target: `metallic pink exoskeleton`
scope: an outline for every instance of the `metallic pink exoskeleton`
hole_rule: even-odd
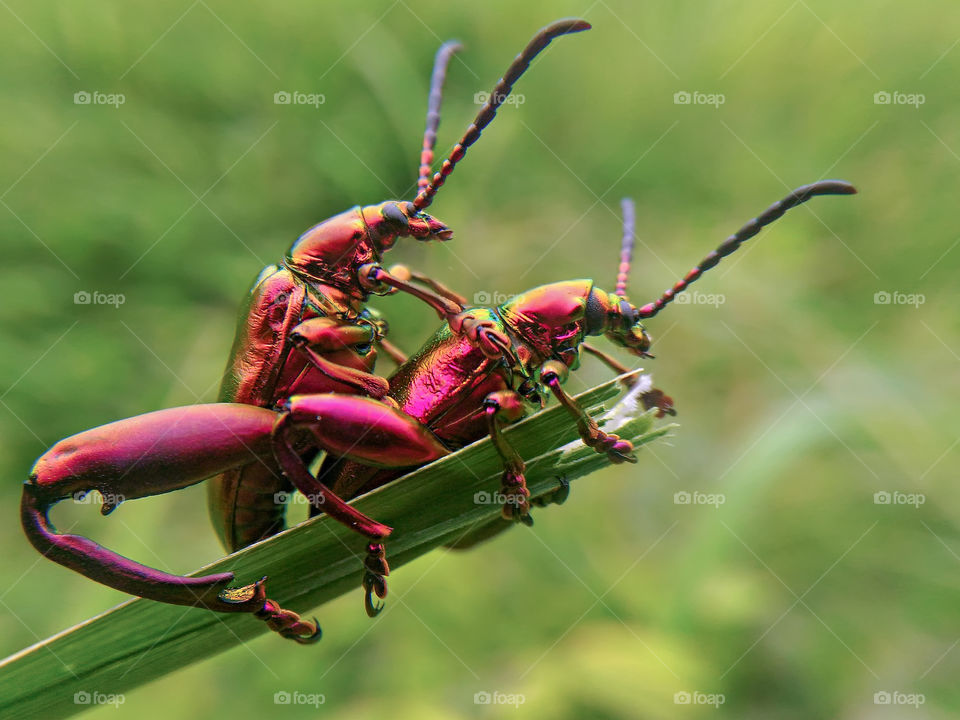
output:
[[[854,193],[852,186],[834,180],[801,187],[733,234],[657,302],[637,308],[625,296],[633,237],[632,213],[625,213],[624,240],[616,291],[608,294],[586,279],[555,283],[531,290],[496,308],[468,308],[454,314],[421,350],[397,369],[382,400],[343,393],[319,392],[289,396],[276,411],[247,404],[224,403],[163,410],[90,430],[58,443],[39,459],[24,490],[20,519],[34,547],[52,559],[109,586],[164,602],[207,607],[213,610],[251,612],[285,636],[306,643],[318,638],[318,628],[266,599],[262,581],[239,588],[227,588],[231,573],[191,579],[165,574],[128,560],[81,537],[57,534],[46,517],[50,505],[72,494],[96,489],[108,499],[103,510],[109,513],[120,500],[171,491],[249,465],[260,464],[304,494],[316,512],[324,512],[368,538],[363,580],[367,613],[379,612],[372,596],[386,597],[388,566],[383,542],[392,529],[356,511],[345,501],[387,482],[405,469],[425,464],[489,433],[503,461],[503,518],[529,523],[529,493],[525,485],[523,460],[504,439],[502,425],[517,420],[551,394],[572,413],[584,442],[614,462],[633,461],[631,443],[601,429],[562,388],[567,373],[578,366],[580,349],[593,353],[620,372],[627,369],[583,341],[589,336],[604,336],[639,357],[649,356],[650,340],[641,320],[656,315],[675,295],[789,209],[817,195]],[[316,478],[304,462],[304,446],[329,452]],[[643,396],[645,406],[672,413],[672,400],[654,389]],[[497,520],[464,540],[467,545],[509,526]],[[274,531],[272,516],[264,516],[263,534]]]
[[[389,202],[350,209],[311,228],[296,241],[282,263],[264,269],[256,281],[240,314],[237,332],[218,400],[274,408],[293,395],[328,392],[383,398],[389,388],[385,379],[373,374],[378,345],[396,358],[399,354],[385,339],[386,324],[364,306],[370,295],[406,290],[432,305],[443,316],[455,314],[462,299],[433,280],[401,268],[388,272],[379,266],[384,255],[401,237],[448,240],[453,231],[424,211],[466,150],[476,142],[531,61],[556,37],[590,28],[583,20],[560,20],[540,30],[507,70],[464,135],[432,179],[430,175],[447,63],[460,46],[449,41],[437,51],[421,155],[417,197],[411,202]],[[211,518],[226,549],[233,551],[276,532],[283,524],[282,510],[271,501],[275,493],[289,488],[289,483],[257,462],[221,474],[208,484]],[[318,451],[308,442],[298,448],[305,460]],[[428,286],[434,293],[407,283],[410,278]]]
[[[242,311],[217,404],[158,411],[91,430],[61,441],[39,459],[23,492],[22,521],[30,541],[48,557],[107,585],[147,598],[229,612],[252,612],[285,636],[304,642],[319,637],[317,628],[266,598],[263,582],[237,589],[224,589],[232,574],[190,579],[159,573],[109,551],[82,537],[56,534],[47,517],[50,505],[76,492],[95,489],[112,498],[134,498],[174,490],[213,476],[209,494],[213,521],[226,547],[232,551],[276,532],[283,524],[283,509],[273,502],[274,493],[294,486],[307,493],[312,488],[305,464],[321,450],[346,452],[343,430],[382,422],[398,445],[377,450],[364,447],[347,456],[367,461],[422,463],[429,455],[418,448],[405,452],[412,443],[435,449],[428,436],[407,437],[397,425],[399,412],[384,400],[389,385],[373,373],[377,345],[398,359],[400,354],[385,341],[386,324],[364,305],[370,295],[405,291],[423,299],[445,317],[454,317],[462,298],[431,279],[402,268],[391,273],[379,266],[386,252],[402,237],[430,240],[449,240],[453,231],[425,212],[453,169],[480,136],[532,60],[556,37],[589,29],[583,20],[567,19],[541,29],[507,69],[469,127],[436,173],[430,177],[445,72],[458,44],[444,43],[436,56],[419,170],[418,193],[412,201],[390,201],[351,209],[318,224],[299,237],[281,263],[264,268],[256,280]],[[361,516],[327,490],[325,509],[332,516],[374,538],[384,527]],[[387,572],[382,550],[371,543],[366,565]],[[310,419],[316,403],[321,403],[324,420]]]

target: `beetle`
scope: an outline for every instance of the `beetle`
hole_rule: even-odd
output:
[[[256,462],[284,475],[307,498],[315,511],[324,512],[368,539],[363,578],[365,610],[373,617],[383,607],[372,600],[386,597],[388,568],[383,541],[392,529],[362,514],[344,501],[389,481],[404,468],[413,468],[444,456],[460,446],[489,434],[503,462],[503,518],[529,523],[529,492],[525,486],[523,461],[503,437],[503,426],[522,417],[527,403],[542,404],[548,391],[575,417],[582,441],[614,462],[634,461],[631,443],[603,430],[561,387],[571,369],[576,369],[585,337],[602,335],[639,357],[648,357],[651,341],[641,321],[658,313],[673,297],[789,209],[817,195],[854,193],[852,185],[838,181],[824,181],[799,188],[728,238],[658,300],[637,308],[625,296],[632,243],[632,214],[627,218],[616,293],[606,293],[589,280],[559,282],[533,289],[495,308],[466,308],[452,325],[445,324],[431,340],[391,376],[388,401],[339,393],[316,393],[288,397],[277,411],[241,403],[217,403],[162,410],[99,427],[60,441],[37,461],[23,490],[20,519],[30,541],[44,556],[104,584],[145,598],[227,612],[251,612],[284,636],[306,644],[319,638],[319,627],[265,598],[264,580],[238,588],[228,587],[232,572],[190,579],[160,572],[113,553],[83,537],[58,534],[48,520],[49,509],[58,501],[96,488],[104,497],[104,515],[124,500],[177,490],[216,474]],[[317,477],[311,474],[298,447],[304,435],[329,454]],[[672,400],[658,391],[649,391],[644,404],[672,412]],[[477,341],[456,332],[456,326],[477,328]],[[481,539],[503,528],[485,527],[471,539]],[[333,476],[332,489],[323,481]]]
[[[583,340],[600,334],[639,357],[650,357],[651,340],[641,321],[656,316],[664,307],[704,273],[790,209],[818,195],[855,194],[855,188],[847,182],[829,180],[801,186],[739,229],[653,302],[637,308],[629,302],[626,292],[634,242],[634,208],[629,199],[623,202],[623,239],[614,293],[606,293],[588,279],[549,284],[530,290],[495,308],[468,308],[462,312],[459,321],[483,323],[486,332],[498,334],[502,358],[486,355],[445,326],[391,376],[389,397],[452,452],[488,434],[505,466],[501,481],[502,519],[531,525],[529,492],[523,479],[524,463],[502,434],[503,426],[525,417],[529,406],[543,406],[545,397],[552,394],[576,420],[582,441],[615,462],[634,461],[629,443],[600,429],[594,420],[561,387],[570,371],[579,367],[581,348],[623,375],[629,369]],[[339,497],[352,498],[380,487],[408,470],[380,469],[342,456],[326,458],[318,474]],[[454,547],[468,547],[510,526],[497,519],[456,542]],[[658,415],[675,414],[672,399],[654,388],[641,396],[645,408],[658,407]],[[552,501],[563,501],[567,488],[562,484]]]
[[[469,127],[435,174],[430,175],[440,116],[443,86],[450,58],[461,48],[455,41],[442,44],[435,57],[415,198],[411,202],[393,201],[349,209],[310,228],[295,241],[281,262],[262,269],[244,303],[218,398],[222,406],[210,419],[214,431],[231,432],[235,421],[243,428],[256,416],[265,424],[275,408],[294,396],[328,392],[382,399],[388,388],[386,380],[373,374],[377,346],[398,360],[404,359],[385,339],[386,323],[365,305],[369,296],[405,291],[444,311],[457,311],[462,298],[434,280],[400,266],[389,273],[380,266],[383,256],[402,237],[444,241],[453,237],[450,228],[425,212],[445,181],[491,121],[533,59],[557,37],[590,29],[589,22],[564,18],[541,29],[510,64]],[[172,477],[166,478],[159,467],[150,466],[141,484],[123,479],[135,458],[125,448],[145,449],[151,432],[194,418],[190,409],[160,415],[148,415],[89,431],[57,444],[38,461],[24,497],[34,493],[33,519],[23,519],[33,542],[46,542],[41,527],[52,537],[46,514],[48,506],[60,498],[51,488],[103,477],[100,486],[122,485],[129,499],[164,492],[212,475],[207,494],[214,525],[228,551],[245,546],[282,528],[282,516],[275,504],[262,502],[291,485],[272,452],[258,447],[225,449],[208,457],[189,438],[178,436],[178,443],[162,445],[170,458]],[[155,599],[224,610],[255,611],[286,636],[303,639],[318,629],[265,598],[262,582],[241,591],[207,592],[221,582],[188,581],[150,571],[81,538],[74,541],[57,540],[56,547],[65,564],[95,576],[104,572],[114,587]],[[302,431],[293,441],[298,462],[316,455],[321,444]],[[92,475],[68,469],[82,457]],[[182,463],[185,456],[195,460],[194,468]],[[262,409],[267,415],[238,407]],[[104,513],[116,507],[106,502]],[[206,438],[199,425],[193,429]],[[157,584],[166,588],[157,595]]]
[[[390,201],[350,209],[310,228],[295,241],[282,262],[265,268],[256,279],[240,312],[235,338],[217,401],[274,408],[293,395],[332,392],[383,398],[389,388],[385,379],[373,374],[378,346],[399,361],[404,358],[385,340],[386,324],[365,305],[370,295],[405,291],[452,315],[463,299],[434,280],[399,266],[390,273],[379,266],[384,254],[402,237],[446,241],[453,235],[447,225],[425,213],[440,187],[492,119],[530,63],[556,37],[588,30],[591,25],[580,19],[564,19],[542,28],[510,65],[467,130],[436,173],[430,177],[447,65],[459,46],[455,41],[443,44],[436,54],[419,168],[418,193],[412,202]],[[208,506],[215,530],[228,551],[233,551],[276,532],[283,524],[282,513],[271,500],[275,493],[290,488],[287,480],[262,463],[250,463],[219,474],[208,483]],[[317,447],[304,438],[297,450],[305,459],[317,453]]]

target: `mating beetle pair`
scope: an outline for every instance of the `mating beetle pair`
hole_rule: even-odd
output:
[[[389,274],[378,263],[399,237],[447,240],[452,231],[424,211],[468,148],[478,138],[531,60],[557,36],[590,28],[584,21],[567,19],[542,29],[516,59],[440,170],[429,180],[445,69],[456,47],[446,43],[436,55],[416,199],[351,209],[312,228],[296,242],[283,263],[261,272],[244,310],[218,403],[163,410],[112,423],[60,441],[38,460],[25,487],[20,518],[32,544],[51,559],[111,587],[154,600],[221,611],[254,613],[285,637],[307,643],[319,638],[319,628],[266,598],[264,582],[228,589],[232,573],[193,578],[169,575],[128,560],[82,537],[57,534],[47,518],[49,507],[70,495],[95,489],[108,497],[137,498],[181,488],[208,478],[214,521],[228,549],[238,549],[283,528],[283,509],[272,500],[277,492],[295,486],[314,506],[368,539],[363,582],[367,612],[377,614],[373,596],[385,597],[388,568],[383,540],[391,529],[354,510],[346,501],[389,481],[403,469],[419,466],[489,433],[504,462],[504,514],[507,519],[529,522],[529,496],[523,478],[523,462],[501,435],[502,424],[523,416],[526,402],[541,403],[550,392],[575,416],[583,441],[615,462],[632,460],[630,444],[601,430],[561,388],[567,372],[577,366],[581,346],[620,370],[616,363],[583,343],[586,336],[602,334],[638,356],[646,355],[651,343],[640,321],[653,316],[705,271],[787,210],[816,195],[854,192],[848,184],[830,181],[802,187],[743,227],[655,302],[636,308],[625,296],[633,234],[631,214],[625,214],[624,244],[616,290],[608,294],[586,280],[557,283],[532,290],[497,308],[463,308],[461,298],[436,282],[406,270]],[[387,381],[372,373],[377,345],[398,357],[383,337],[385,325],[364,307],[367,296],[397,291],[410,292],[434,307],[448,323]],[[654,391],[646,396],[646,403],[670,411],[670,399]],[[328,453],[316,478],[307,469],[320,450]],[[105,515],[117,505],[105,503]]]

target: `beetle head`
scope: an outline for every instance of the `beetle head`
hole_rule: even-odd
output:
[[[426,213],[415,211],[412,203],[388,201],[377,205],[353,208],[330,218],[310,228],[296,240],[285,258],[286,265],[306,278],[361,293],[356,271],[363,265],[380,262],[384,253],[391,248],[399,237],[410,236],[423,240],[448,240],[453,232],[444,224]]]
[[[440,221],[425,212],[416,210],[412,202],[387,201],[380,204],[362,208],[361,212],[369,233],[370,240],[381,254],[392,247],[398,238],[407,236],[422,240],[438,240],[445,241],[452,238],[454,232]]]
[[[577,367],[579,360],[579,346],[588,335],[606,334],[610,339],[640,356],[644,356],[650,345],[650,339],[639,320],[637,309],[617,296],[608,294],[595,287],[592,280],[581,279],[548,284],[518,295],[497,309],[506,324],[521,341],[521,346],[516,349],[518,358],[525,368],[539,364],[551,358],[558,359],[571,368]]]

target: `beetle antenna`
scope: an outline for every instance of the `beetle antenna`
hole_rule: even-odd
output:
[[[464,47],[457,41],[447,41],[441,45],[435,56],[431,80],[425,131],[424,131],[417,187],[419,192],[428,186],[431,166],[433,162],[438,127],[440,122],[440,110],[442,101],[443,89],[447,71],[452,56]]]
[[[621,245],[620,260],[614,293],[625,300],[627,299],[626,291],[632,259],[633,250],[635,241],[635,205],[633,200],[629,198],[622,198],[621,203],[623,226],[623,233]]]
[[[413,202],[416,211],[425,210],[432,202],[434,197],[456,165],[465,155],[468,148],[478,140],[482,132],[495,116],[498,108],[508,97],[515,83],[527,69],[534,58],[549,45],[551,41],[557,37],[590,29],[592,25],[580,19],[563,19],[555,22],[543,28],[537,33],[526,47],[514,60],[492,91],[486,102],[453,150],[426,187],[422,188]]]
[[[835,180],[826,180],[799,187],[782,200],[775,203],[728,238],[671,288],[667,290],[654,302],[639,308],[639,317],[644,318],[653,317],[658,313],[681,292],[700,277],[705,272],[718,264],[722,258],[734,252],[746,241],[758,234],[762,228],[783,216],[788,210],[805,202],[814,196],[823,195],[843,195],[854,194],[858,191],[849,183]]]

